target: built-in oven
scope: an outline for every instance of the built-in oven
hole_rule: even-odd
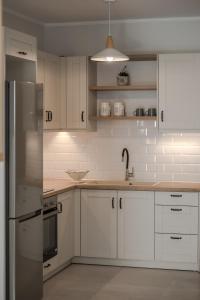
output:
[[[43,245],[43,262],[45,262],[51,258],[57,255],[58,249],[58,245],[57,224],[58,215],[57,202],[57,198],[56,196],[52,196],[45,199],[44,198],[43,209],[43,234],[44,238]]]

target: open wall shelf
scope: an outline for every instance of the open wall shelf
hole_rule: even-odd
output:
[[[119,116],[121,117],[115,116],[105,116],[107,117],[101,116],[95,116],[90,118],[93,120],[101,121],[105,120],[103,121],[121,120],[143,120],[145,121],[150,120],[154,121],[158,119],[157,118],[156,116],[151,117],[147,116]]]
[[[111,86],[92,86],[90,87],[90,91],[156,91],[157,89],[157,88],[156,84],[132,84],[134,85],[120,86],[115,85]]]

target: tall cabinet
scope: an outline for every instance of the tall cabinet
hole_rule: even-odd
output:
[[[60,75],[60,58],[54,55],[42,52],[38,52],[37,71],[37,83],[43,83],[44,87],[44,95],[43,99],[44,103],[44,129],[60,129],[61,125],[60,124],[60,109],[61,89],[60,82],[61,84]]]

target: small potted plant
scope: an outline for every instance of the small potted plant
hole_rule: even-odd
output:
[[[129,73],[127,71],[127,66],[124,66],[120,73],[118,74],[117,79],[117,85],[124,86],[129,85]]]

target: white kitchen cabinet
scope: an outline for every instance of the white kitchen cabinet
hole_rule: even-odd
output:
[[[200,92],[200,86],[199,82],[200,74],[200,53],[180,54],[163,54],[159,55],[159,128],[169,130],[200,130],[200,120],[199,116],[200,106],[199,96]]]
[[[80,57],[73,57],[61,58],[61,81],[62,85],[61,92],[62,94],[61,111],[62,129],[73,130],[96,130],[96,121],[92,120],[91,121],[91,117],[96,115],[96,109],[97,105],[96,100],[96,93],[89,90],[89,86],[96,83],[96,63],[89,61],[88,57],[82,56]]]
[[[170,234],[156,234],[155,237],[155,257],[156,261],[167,262],[182,263],[186,263],[197,264],[198,250],[198,235],[192,235]]]
[[[122,259],[143,260],[154,260],[154,192],[145,192],[139,191],[135,192],[129,191],[123,192],[118,192],[118,200],[119,204],[118,209],[118,258]]]
[[[6,54],[11,56],[18,57],[24,59],[33,61],[37,61],[37,41],[35,37],[7,28],[5,30],[5,44]]]
[[[198,234],[198,207],[184,206],[166,206],[156,205],[155,212],[155,229],[157,233],[172,233],[193,234]]]
[[[74,256],[75,248],[74,249],[75,243],[75,205],[74,192],[70,191],[65,193],[58,195],[58,233],[58,265],[61,266],[68,261]]]
[[[44,111],[44,129],[60,129],[60,113],[61,105],[60,107],[61,99],[61,87],[60,58],[54,55],[42,52],[38,52],[37,73],[37,83],[43,83],[44,87],[43,95]]]
[[[117,192],[113,191],[101,190],[82,190],[81,193],[81,256],[87,257],[106,258],[117,258]]]

